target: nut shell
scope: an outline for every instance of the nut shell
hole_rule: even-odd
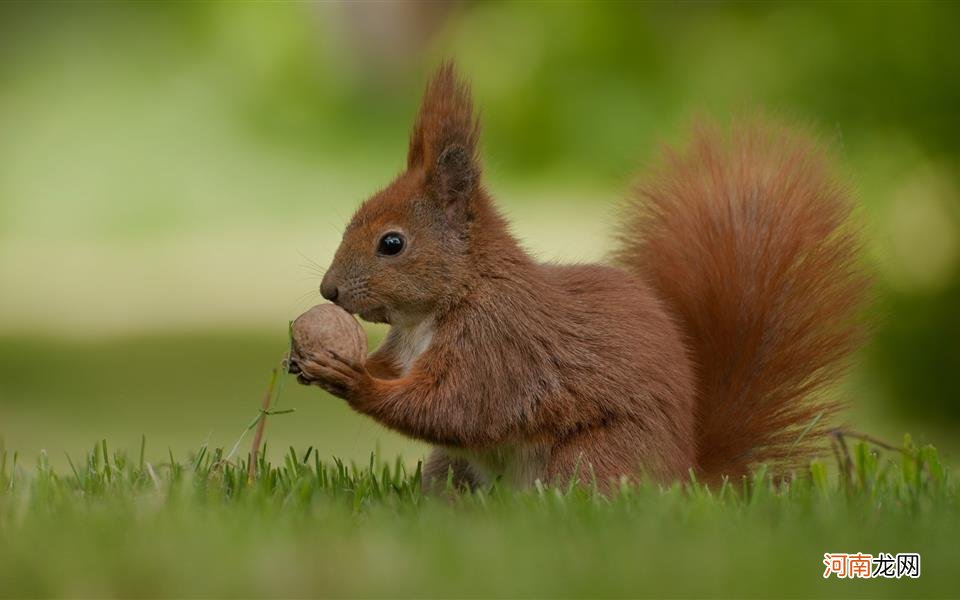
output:
[[[356,363],[361,363],[365,360],[367,352],[366,336],[360,325],[348,312],[333,304],[321,304],[313,307],[294,321],[291,327],[291,358],[304,357],[324,351],[332,351],[344,359]]]

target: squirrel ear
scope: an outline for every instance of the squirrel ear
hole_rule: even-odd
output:
[[[407,162],[408,169],[422,168],[428,171],[439,165],[441,153],[455,146],[459,146],[471,162],[476,162],[475,156],[480,127],[474,113],[469,85],[457,76],[453,63],[448,61],[441,65],[428,83],[410,138]]]
[[[469,151],[461,145],[454,144],[447,147],[441,152],[434,167],[428,174],[428,182],[431,190],[439,201],[447,215],[457,220],[470,219],[470,201],[474,194],[478,185],[479,171]]]

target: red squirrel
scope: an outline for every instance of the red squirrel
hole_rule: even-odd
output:
[[[829,421],[841,405],[823,394],[836,380],[863,338],[859,313],[869,281],[860,264],[860,242],[847,189],[836,179],[824,151],[805,133],[755,119],[743,121],[727,132],[708,126],[697,129],[687,149],[667,152],[661,166],[639,182],[625,204],[610,265],[537,263],[518,243],[483,185],[477,147],[480,129],[467,85],[446,62],[429,81],[409,142],[406,170],[357,209],[320,287],[322,296],[365,320],[391,325],[384,343],[360,365],[323,350],[301,358],[296,366],[300,383],[317,385],[389,428],[435,445],[422,474],[427,489],[452,476],[458,486],[474,487],[496,481],[512,486],[593,479],[601,488],[642,475],[664,482],[694,475],[705,482],[741,476],[762,462],[785,471],[805,463],[820,447]]]

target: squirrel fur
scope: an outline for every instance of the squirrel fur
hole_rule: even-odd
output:
[[[446,62],[429,81],[410,139],[406,170],[357,209],[320,287],[323,296],[364,319],[391,325],[384,343],[360,365],[324,351],[299,359],[299,382],[318,385],[389,428],[435,446],[422,474],[427,488],[452,477],[458,485],[472,487],[498,480],[519,488],[541,481],[595,480],[601,488],[642,474],[664,482],[695,475],[704,482],[743,475],[762,462],[786,472],[814,456],[840,404],[823,393],[839,376],[864,337],[859,315],[867,287],[849,195],[817,141],[800,131],[756,119],[739,122],[728,132],[707,125],[696,130],[687,149],[666,152],[662,164],[638,183],[623,207],[616,248],[609,265],[539,263],[523,250],[480,180],[479,127],[468,86]]]

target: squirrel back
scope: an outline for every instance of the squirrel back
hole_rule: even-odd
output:
[[[699,126],[685,151],[667,150],[660,166],[636,185],[621,220],[615,259],[621,266],[647,279],[681,328],[694,363],[697,392],[695,407],[696,466],[706,479],[745,474],[751,465],[767,463],[784,470],[804,464],[823,447],[823,435],[842,403],[824,394],[842,373],[865,336],[860,315],[869,281],[860,262],[861,244],[847,188],[833,173],[833,166],[816,140],[796,128],[774,124],[759,118],[736,122],[727,133],[713,125]]]

